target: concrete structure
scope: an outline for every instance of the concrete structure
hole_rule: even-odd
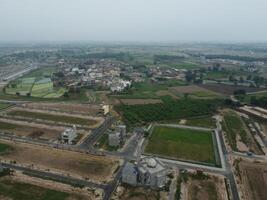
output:
[[[73,128],[67,128],[61,135],[61,139],[63,143],[72,144],[74,139],[77,137],[76,131],[76,127],[74,125]]]
[[[109,110],[109,105],[102,105],[101,108],[100,112],[102,113],[100,114],[107,115],[108,114],[110,109]]]
[[[109,132],[108,138],[108,142],[110,146],[121,146],[125,143],[126,135],[126,126],[120,124],[115,127],[115,131],[114,131],[110,133]]]
[[[166,185],[167,181],[167,175],[168,171],[163,163],[158,159],[154,157],[143,157],[137,164],[129,163],[126,164],[123,170],[122,177],[122,182],[135,186],[139,185],[154,188],[162,188]]]
[[[110,146],[120,146],[121,144],[121,134],[118,132],[113,132],[109,134],[108,137],[108,142]]]

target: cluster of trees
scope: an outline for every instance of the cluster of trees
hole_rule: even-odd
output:
[[[255,96],[251,96],[250,99],[250,104],[254,106],[258,106],[260,107],[267,108],[267,97],[265,96],[260,97],[258,98]]]
[[[149,122],[158,121],[173,120],[181,118],[185,118],[190,117],[210,114],[216,111],[217,108],[223,104],[223,100],[214,99],[212,100],[204,100],[190,99],[174,100],[170,97],[162,97],[163,103],[156,104],[136,105],[120,105],[115,108],[120,112],[122,112],[124,120],[127,125],[144,124]]]
[[[206,59],[224,59],[235,60],[249,62],[258,62],[256,61],[266,62],[267,60],[267,58],[263,57],[265,58],[261,58],[251,57],[246,56],[230,55],[205,55]]]

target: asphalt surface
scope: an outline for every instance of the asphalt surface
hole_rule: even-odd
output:
[[[96,141],[101,137],[112,124],[113,123],[115,122],[115,118],[113,117],[107,117],[103,123],[102,122],[101,126],[93,130],[90,135],[86,138],[85,139],[79,146],[79,148],[86,149],[93,149],[93,146]]]

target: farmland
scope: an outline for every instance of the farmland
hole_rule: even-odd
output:
[[[157,92],[162,91],[167,91],[168,89],[169,88],[177,86],[181,86],[186,85],[186,83],[181,81],[176,81],[172,80],[174,81],[164,81],[161,83],[150,83],[152,82],[137,83],[133,84],[133,85],[125,94],[115,95],[114,96],[114,97],[122,99],[159,99],[160,97],[157,93]]]
[[[60,150],[52,148],[46,147],[48,148],[28,144],[8,142],[6,141],[1,141],[1,144],[9,145],[13,150],[5,154],[0,156],[1,159],[6,160],[14,160],[18,163],[26,165],[31,164],[41,169],[49,169],[56,172],[62,172],[66,174],[70,174],[73,176],[81,178],[87,177],[95,181],[109,181],[118,165],[118,160],[111,158],[78,153],[78,152]]]
[[[115,108],[121,113],[126,124],[131,125],[140,124],[144,124],[149,122],[158,121],[176,120],[178,119],[191,117],[203,115],[208,115],[213,113],[218,107],[222,105],[223,101],[218,99],[214,100],[209,100],[189,99],[174,100],[168,97],[162,98],[163,102],[158,104],[134,105],[119,105]]]
[[[63,88],[54,88],[53,83],[51,79],[51,75],[56,71],[56,67],[44,67],[37,69],[15,80],[10,82],[5,88],[4,90],[6,94],[8,94],[20,96],[30,96],[40,98],[58,98],[62,96],[65,92],[66,90]]]
[[[161,126],[155,126],[151,136],[149,137],[147,145],[145,149],[145,153],[154,154],[161,156],[170,157],[175,159],[192,161],[206,163],[213,165],[215,164],[215,156],[211,132],[193,130],[191,129],[185,129],[169,127]]]

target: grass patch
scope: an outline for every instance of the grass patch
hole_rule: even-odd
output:
[[[202,162],[211,164],[215,164],[215,155],[214,151],[213,146],[212,136],[210,132],[191,130],[193,129],[185,129],[169,127],[160,126],[156,126],[154,129],[152,134],[145,149],[145,153],[153,154],[157,154],[157,155],[170,157],[176,159],[187,160],[191,161]]]
[[[2,155],[6,153],[7,152],[12,149],[9,145],[1,143],[0,144],[0,155]]]
[[[186,125],[191,126],[205,127],[210,128],[214,128],[215,126],[215,121],[211,118],[213,117],[209,116],[208,117],[194,118],[188,119],[187,118]]]
[[[30,184],[17,182],[5,179],[4,179],[0,181],[0,194],[5,197],[10,198],[13,200],[30,200],[28,199],[35,200],[63,200],[67,199],[70,195],[70,194],[63,192],[53,190],[44,188]]]
[[[94,122],[96,121],[85,118],[76,117],[61,115],[56,115],[44,113],[37,112],[23,111],[13,111],[6,113],[11,116],[17,116],[29,118],[33,119],[37,119],[51,121],[55,122],[71,124],[75,124],[89,126],[90,126],[96,123]]]
[[[117,151],[119,148],[119,146],[115,147],[116,146],[110,146],[108,143],[108,134],[104,134],[98,141],[98,148],[103,149],[109,151]]]

